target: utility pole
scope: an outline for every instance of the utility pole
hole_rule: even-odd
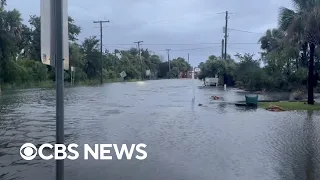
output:
[[[101,70],[100,75],[100,83],[103,84],[103,52],[102,48],[103,44],[102,45],[103,41],[102,43],[103,35],[103,23],[107,23],[111,21],[95,21],[92,23],[99,23],[100,25],[100,51],[101,55],[100,60],[101,66],[100,64],[101,68],[100,66],[101,69],[100,72]]]
[[[190,63],[189,63],[189,53],[188,53],[188,63],[190,65]],[[188,77],[188,73],[189,73],[190,69],[187,71],[187,77]],[[190,67],[190,68],[192,68]]]
[[[171,69],[170,64],[170,54],[169,56],[170,52],[171,49],[166,49],[168,55],[168,59],[169,71],[169,73]]]
[[[189,60],[189,52],[188,55],[188,64],[190,65]],[[191,65],[190,68],[193,68],[191,67]],[[189,71],[190,70],[192,69],[189,69]]]
[[[142,69],[142,63],[141,56],[140,43],[143,43],[143,41],[138,41],[133,43],[136,43],[138,46],[139,54],[139,58],[141,66],[141,73],[140,77],[141,75],[140,79],[142,80],[143,79],[143,75],[141,74],[143,74]]]
[[[225,43],[224,41],[225,44],[224,57],[225,61],[227,57],[227,45],[228,31],[228,17],[229,19],[228,15],[228,11],[226,11],[225,24],[226,22],[225,26],[225,30],[224,28],[225,32],[224,31],[225,35]]]
[[[222,49],[221,54],[221,58],[224,58],[224,39],[222,39],[221,46]]]
[[[225,61],[227,58],[227,46],[228,30],[228,17],[229,19],[228,15],[228,11],[226,11],[225,22],[225,30],[224,28],[225,32],[224,31],[225,35],[225,39],[224,41],[225,45],[224,56]],[[226,74],[224,74],[224,90],[226,90],[226,86],[227,80]]]
[[[189,62],[189,52],[188,54],[188,64]]]

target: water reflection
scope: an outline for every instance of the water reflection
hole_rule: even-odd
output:
[[[319,137],[316,130],[316,125],[314,122],[313,115],[313,111],[309,111],[307,112],[308,116],[306,119],[304,126],[306,130],[306,142],[307,140],[306,146],[309,147],[307,152],[306,159],[306,179],[309,180],[319,179],[319,177],[316,173],[317,170],[320,170],[317,168],[317,164],[320,163],[319,159],[319,155],[317,151],[318,151],[319,147],[319,140],[318,142]]]
[[[307,111],[305,114],[305,118],[301,117],[302,122],[301,127],[297,126],[291,126],[291,131],[283,132],[283,133],[287,134],[285,141],[278,139],[277,141],[277,146],[274,146],[274,158],[279,161],[279,166],[277,170],[281,179],[286,179],[299,180],[303,179],[310,180],[314,180],[319,179],[319,149],[319,138],[318,131],[316,130],[319,125],[316,124],[315,116],[313,111]],[[280,135],[284,137],[284,134]]]

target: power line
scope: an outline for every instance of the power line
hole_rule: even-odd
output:
[[[223,53],[224,47],[224,40],[223,38],[223,42],[220,42],[220,45],[213,46],[201,47],[192,48],[180,49],[170,49],[170,51],[194,51],[199,50],[210,49],[218,47],[222,48],[222,57],[224,57],[224,51]],[[116,49],[125,50],[129,50],[135,47],[127,47],[113,46],[109,46],[107,47],[112,47]],[[155,50],[147,48],[150,50],[160,52],[162,51],[167,52],[167,50],[159,49],[161,50]],[[233,48],[235,47],[233,46],[229,46]],[[255,44],[257,44],[256,42]],[[221,45],[222,44],[222,47]],[[140,47],[141,49],[141,46]]]
[[[109,48],[113,48],[127,50],[129,50],[134,47],[128,47],[114,46],[108,46],[104,45],[103,47]]]
[[[174,51],[188,51],[197,50],[206,49],[210,49],[216,47],[220,47],[220,45],[218,46],[213,46],[207,47],[195,48],[185,49],[181,49],[171,50]]]
[[[264,33],[250,32],[252,31],[241,30],[229,28],[229,30],[234,31],[242,32],[246,33],[259,34],[264,34]]]
[[[252,51],[252,50],[241,48],[236,47],[232,46],[228,46],[232,49],[233,49],[245,51]]]
[[[180,49],[170,49],[170,51],[189,51],[198,50],[209,49],[217,47],[220,47],[220,45],[215,46],[203,47],[196,48]],[[125,50],[129,50],[132,49],[127,47],[111,46],[107,46],[109,47],[113,47],[117,49],[117,48]],[[150,49],[148,50],[157,51],[163,51],[167,52],[166,48],[165,50],[161,49],[163,50],[154,50]]]
[[[108,26],[103,26],[103,28],[110,27]],[[95,28],[101,28],[99,27],[92,27]]]
[[[145,24],[152,24],[163,23],[171,21],[173,21],[175,20],[172,19],[168,20],[164,20],[154,21],[150,21],[138,23],[132,23],[123,25],[119,24],[114,24],[118,27],[122,27],[131,26]],[[206,15],[203,14],[202,16],[208,16],[219,15],[225,12],[220,12],[218,13],[210,13]],[[176,22],[176,20],[181,19],[190,19],[190,17],[179,17],[175,19]],[[200,14],[195,14],[198,15]]]
[[[153,24],[167,22],[172,21],[175,19],[171,19],[169,20],[164,20],[154,21],[150,21],[138,23],[122,24],[116,24],[118,23],[111,22],[112,24],[117,25],[114,27],[124,27],[137,25],[146,24]],[[209,12],[211,13],[203,13],[201,14],[197,13],[194,15],[200,16],[198,15],[204,16],[208,16],[210,17],[211,16],[224,14],[224,12],[219,12],[215,13]],[[179,19],[190,19],[190,15],[189,17],[183,16],[181,17],[176,18]],[[80,8],[86,11],[86,12],[90,11],[90,9],[82,7],[78,7]],[[230,14],[232,14],[231,12]]]
[[[168,46],[172,45],[172,46],[176,45],[180,46],[178,45],[216,45],[214,44],[219,45],[222,43],[220,42],[208,42],[206,43],[179,43],[181,44],[171,43],[155,44],[145,44],[143,45],[154,46]],[[236,42],[234,43],[228,43],[231,44],[259,44],[256,42]],[[122,46],[121,45],[127,46],[126,45],[130,46],[128,45],[132,46],[132,43],[128,44],[130,43],[125,43],[121,44],[122,43],[118,44],[106,44],[109,46],[118,45]]]

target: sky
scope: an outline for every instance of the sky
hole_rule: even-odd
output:
[[[75,19],[75,23],[81,27],[82,31],[78,38],[81,43],[85,37],[94,36],[100,37],[100,32],[99,25],[92,22],[105,19],[111,22],[103,24],[103,47],[111,52],[115,49],[126,50],[132,47],[136,47],[135,41],[142,41],[141,48],[147,48],[167,60],[167,53],[164,49],[171,49],[170,54],[170,59],[180,57],[187,59],[189,54],[189,60],[190,64],[196,66],[201,62],[206,61],[210,55],[221,56],[221,41],[224,37],[223,29],[225,22],[226,10],[229,14],[228,23],[228,40],[227,53],[233,56],[237,53],[248,53],[255,54],[258,59],[260,51],[258,40],[264,33],[268,29],[277,27],[279,9],[281,6],[292,8],[292,4],[290,0],[193,0],[89,0],[68,0],[68,7],[69,15]],[[7,5],[7,9],[18,9],[21,13],[26,24],[30,15],[40,15],[40,0],[8,0]]]

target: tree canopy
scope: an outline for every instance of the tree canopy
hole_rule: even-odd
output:
[[[85,38],[80,44],[78,41],[78,36],[81,32],[81,27],[75,24],[75,20],[71,17],[68,18],[69,27],[69,65],[75,67],[75,81],[97,80],[102,72],[104,79],[115,79],[120,78],[120,72],[125,71],[127,75],[126,79],[137,79],[145,76],[146,69],[151,71],[151,78],[177,78],[180,72],[189,70],[190,66],[183,58],[179,58],[171,60],[171,69],[169,74],[169,69],[168,62],[162,62],[159,56],[154,54],[152,56],[148,49],[141,49],[141,62],[139,56],[139,50],[135,48],[127,50],[105,50],[102,55],[102,65],[100,60],[101,56],[100,49],[100,40],[94,36]],[[1,0],[0,17],[0,75],[1,83],[10,84],[17,84],[42,81],[53,81],[55,73],[51,67],[41,63],[41,44],[40,40],[41,32],[41,26],[40,17],[35,15],[31,15],[28,21],[30,25],[23,24],[20,12],[15,9],[10,11],[5,9],[6,1]],[[65,79],[70,81],[70,72],[65,72]],[[103,71],[101,72],[101,66],[103,67]]]
[[[308,101],[311,105],[313,101],[313,88],[317,86],[317,80],[319,80],[319,72],[320,49],[319,45],[320,37],[320,24],[318,20],[320,16],[320,1],[308,0],[292,0],[295,5],[296,9],[290,9],[282,7],[279,14],[279,27],[274,29],[268,29],[259,41],[262,52],[260,59],[254,59],[254,55],[246,54],[242,55],[236,54],[237,62],[230,57],[224,60],[220,57],[210,56],[206,62],[198,64],[201,70],[200,78],[211,77],[216,74],[221,76],[225,73],[228,73],[228,85],[233,83],[238,87],[250,90],[275,90],[290,91],[298,89],[308,90]]]

